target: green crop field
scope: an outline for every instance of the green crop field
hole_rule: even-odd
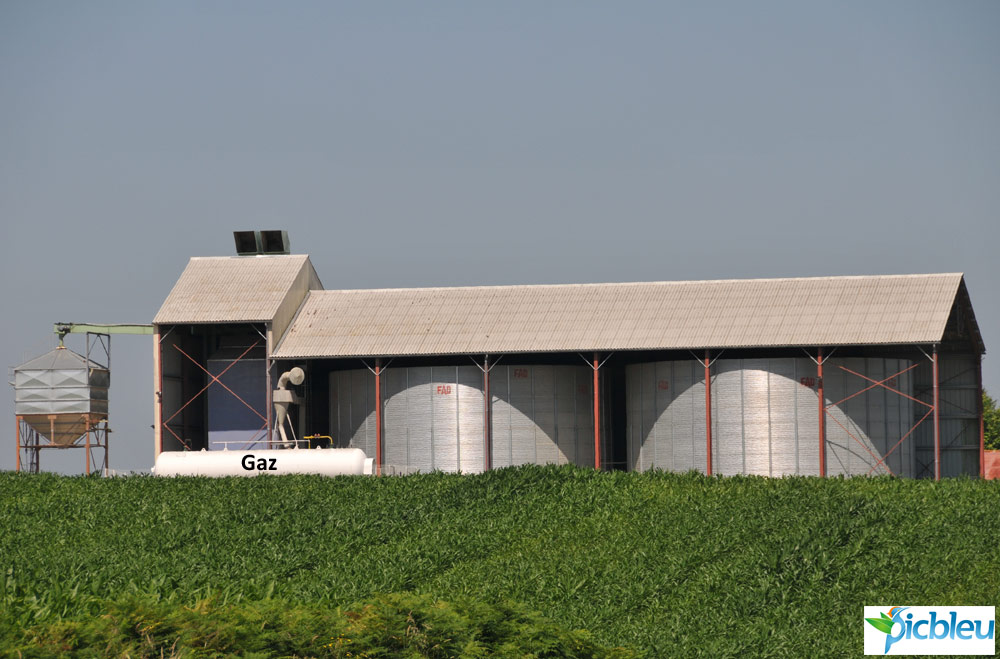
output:
[[[523,625],[510,633],[535,639],[537,656],[629,656],[617,645],[646,656],[849,656],[862,655],[862,605],[994,605],[1000,603],[1000,482],[738,477],[724,478],[658,473],[602,473],[571,467],[522,467],[469,476],[437,474],[379,478],[268,477],[216,479],[92,478],[0,473],[0,655],[51,657],[75,648],[81,656],[182,656],[186,653],[317,656],[348,656],[350,636],[393,634],[391,616],[402,616],[401,633],[424,639],[408,647],[413,656],[452,656],[462,654],[432,634],[451,625],[468,633],[465,656],[489,656],[472,641],[495,634],[504,619]]]

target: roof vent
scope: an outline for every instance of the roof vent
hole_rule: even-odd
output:
[[[290,254],[290,245],[287,232],[282,230],[263,230],[259,232],[262,253],[267,254]]]
[[[287,231],[279,230],[258,230],[256,231],[233,231],[237,254],[241,256],[268,255],[290,255],[290,244]]]

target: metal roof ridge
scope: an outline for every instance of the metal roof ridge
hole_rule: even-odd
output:
[[[189,261],[200,260],[246,260],[254,258],[280,258],[284,259],[299,258],[309,258],[309,254],[256,254],[243,256],[237,255],[203,256],[193,256],[189,257]]]
[[[594,288],[618,286],[698,285],[713,284],[824,281],[898,279],[943,277],[964,277],[964,273],[958,272],[949,273],[927,273],[864,275],[842,275],[774,278],[742,278],[707,280],[676,280],[574,283],[536,284],[507,284],[452,286],[406,287],[340,289],[325,289],[312,292],[319,293],[351,293],[441,291],[562,288]]]

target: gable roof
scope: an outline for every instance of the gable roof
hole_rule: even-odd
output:
[[[234,257],[195,257],[191,259],[154,318],[154,324],[186,324],[236,322],[263,322],[273,320],[295,286],[297,281],[309,273],[318,282],[307,255],[269,255]],[[294,301],[296,308],[301,299]]]
[[[935,343],[941,340],[962,279],[962,273],[607,284],[311,291],[275,352],[277,358],[336,357],[674,349]]]

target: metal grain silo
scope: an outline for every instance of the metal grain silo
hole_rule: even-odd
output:
[[[404,473],[414,471],[451,471],[476,472],[484,469],[484,408],[481,370],[472,365],[395,368],[383,370],[383,460],[389,472]],[[337,446],[360,448],[369,456],[376,456],[375,390],[373,374],[367,370],[334,371],[330,376],[330,427]]]
[[[479,472],[485,468],[483,373],[476,365],[391,368],[383,370],[383,462],[389,473],[442,470],[446,471]],[[593,371],[587,367],[551,365],[496,365],[491,371],[492,468],[523,464],[575,464],[592,467],[594,461],[593,430]],[[371,457],[375,455],[376,433],[374,376],[367,370],[334,371],[330,376],[330,427],[337,446],[359,448]]]
[[[704,471],[706,467],[705,436],[705,404],[703,370],[693,359],[630,365],[626,367],[627,450],[629,469],[644,471],[653,468],[682,472],[694,469]]]
[[[90,444],[90,433],[100,432],[106,441],[106,422],[108,415],[108,389],[110,382],[110,373],[108,369],[64,347],[62,346],[14,368],[15,409],[18,425],[18,469],[22,447],[28,449],[29,470],[38,471],[38,449],[45,446],[64,448],[75,446],[85,437]],[[21,438],[22,429],[36,437]],[[88,451],[88,472],[90,456]]]
[[[483,377],[478,367],[470,365],[398,368],[385,370],[384,464],[401,471],[447,471],[478,472],[484,470],[484,424]]]
[[[711,381],[712,399],[713,473],[757,475],[819,474],[818,405],[815,364],[807,359],[787,358],[716,360]],[[870,383],[850,371],[878,380],[905,369],[910,364],[905,360],[873,358],[828,359],[825,363],[825,399],[829,408],[826,425],[827,474],[856,475],[886,473],[879,460],[888,453],[885,463],[896,475],[913,475],[914,466],[912,442],[892,447],[911,425],[912,405],[909,400],[878,386],[862,392]],[[627,369],[628,458],[631,469],[642,470],[657,468],[676,471],[695,469],[705,472],[705,389],[703,365],[692,360],[629,365]],[[897,377],[893,387],[910,396],[913,383],[906,372]]]
[[[593,372],[589,367],[558,365],[507,365],[495,367],[491,372],[492,416],[492,466],[496,468],[524,464],[574,464],[582,466],[594,466]],[[607,433],[603,432],[602,453],[608,455]]]

